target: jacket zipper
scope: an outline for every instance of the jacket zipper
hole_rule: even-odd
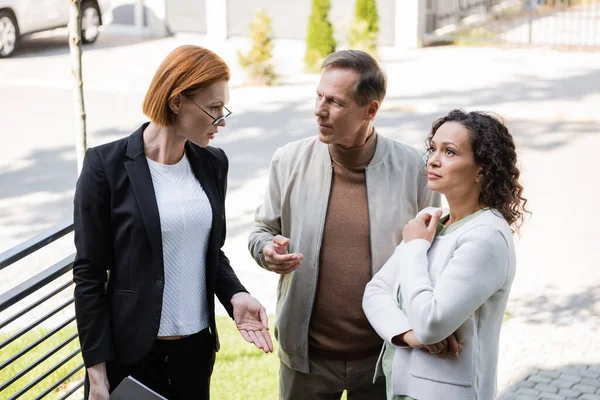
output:
[[[371,228],[371,210],[369,202],[369,197],[368,174],[369,169],[368,165],[365,169],[365,186],[367,194],[366,199],[367,197],[367,209],[368,213],[369,231],[369,240],[371,255],[370,259],[371,279],[374,275],[374,258],[375,254],[373,248],[373,231]]]

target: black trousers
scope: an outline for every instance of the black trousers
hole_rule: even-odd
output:
[[[209,400],[210,380],[215,359],[215,355],[212,338],[208,328],[200,332],[178,340],[157,340],[149,354],[141,361],[134,365],[125,365],[116,360],[106,362],[106,369],[111,391],[115,389],[124,378],[130,375],[163,396],[170,400],[188,399]],[[86,374],[84,399],[88,400],[89,388],[89,382]]]

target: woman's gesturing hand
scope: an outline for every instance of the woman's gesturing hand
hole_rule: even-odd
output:
[[[407,243],[412,240],[419,239],[424,239],[432,243],[435,236],[438,221],[439,221],[442,215],[442,211],[438,210],[433,216],[428,213],[423,213],[407,223],[403,230],[403,239],[405,243]]]
[[[273,351],[273,343],[269,332],[268,321],[265,309],[260,302],[245,292],[240,292],[233,295],[231,299],[231,303],[233,307],[234,320],[237,328],[246,341],[253,344],[258,348],[268,353]]]

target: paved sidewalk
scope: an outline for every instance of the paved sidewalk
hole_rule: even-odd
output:
[[[511,399],[524,400],[535,400],[539,399],[550,400],[582,399],[587,400],[600,400],[600,366],[596,365],[575,364],[560,368],[552,369],[531,369],[522,380],[514,384],[499,397],[500,400],[507,400]]]
[[[497,111],[505,118],[515,137],[519,151],[526,197],[534,214],[517,238],[518,268],[508,307],[508,316],[502,331],[498,382],[501,398],[534,399],[600,399],[600,226],[597,151],[600,144],[600,57],[597,53],[557,52],[545,49],[498,49],[445,47],[402,52],[386,47],[381,55],[389,77],[388,94],[375,124],[381,134],[421,148],[432,122],[454,107]],[[0,249],[17,243],[69,216],[75,180],[68,50],[59,39],[49,39],[50,50],[39,51],[34,45],[19,57],[0,62],[0,106],[3,110],[2,138],[11,135],[11,146],[0,146]],[[245,285],[274,314],[277,276],[257,267],[248,255],[246,241],[255,208],[261,201],[266,184],[269,161],[276,148],[287,142],[316,134],[312,110],[318,76],[302,74],[303,43],[296,41],[276,42],[277,67],[282,76],[282,86],[270,88],[243,87],[243,72],[237,67],[236,50],[245,47],[244,39],[235,39],[214,48],[232,67],[233,75],[230,106],[235,113],[213,144],[225,149],[230,159],[230,177],[227,203],[228,235],[225,251]],[[175,46],[185,43],[209,44],[202,36],[184,35],[155,40],[134,40],[104,36],[84,53],[89,142],[91,146],[128,135],[144,118],[139,110],[142,97],[158,63]],[[0,273],[0,294],[73,250],[71,238],[33,260]],[[12,99],[27,99],[28,108]]]
[[[600,319],[597,306],[600,302],[600,290],[596,283],[580,295],[562,296],[556,291],[551,291],[551,296],[531,296],[532,300],[523,301],[517,298],[512,298],[509,307],[509,311],[515,310],[520,316],[509,318],[504,324],[502,334],[499,367],[499,387],[502,399],[571,399],[575,398],[600,400]]]

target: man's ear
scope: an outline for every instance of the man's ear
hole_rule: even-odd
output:
[[[380,103],[376,100],[372,100],[369,105],[368,105],[366,114],[365,119],[371,121],[374,119],[379,109],[380,105]]]
[[[174,114],[178,114],[180,110],[181,106],[182,95],[181,94],[177,94],[169,99],[168,103],[171,110]]]

